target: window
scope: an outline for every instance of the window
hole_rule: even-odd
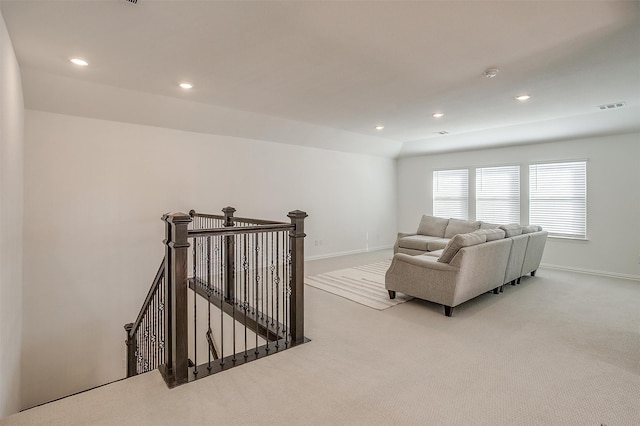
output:
[[[520,223],[520,166],[515,166],[476,168],[476,219],[497,224]]]
[[[433,172],[433,215],[439,217],[463,219],[468,219],[468,169],[462,169],[458,170],[442,170]]]
[[[586,238],[586,162],[570,162],[529,165],[530,178],[529,223],[542,226],[552,236],[582,239]]]

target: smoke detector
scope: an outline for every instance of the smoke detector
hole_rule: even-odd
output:
[[[483,75],[488,78],[493,78],[498,75],[499,69],[495,68],[488,68],[488,69],[484,71]]]
[[[596,106],[601,110],[605,110],[621,108],[626,106],[626,102],[616,102],[618,103],[607,104]]]

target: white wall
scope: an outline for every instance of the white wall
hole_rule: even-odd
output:
[[[20,359],[22,327],[22,255],[23,163],[23,130],[24,108],[20,72],[12,45],[3,18],[0,12],[0,418],[16,412],[20,409]]]
[[[391,246],[395,238],[395,161],[391,159],[251,140],[27,110],[25,128],[25,224],[24,321],[22,385],[22,404],[24,408],[123,377],[125,373],[124,323],[134,320],[163,254],[164,227],[160,217],[164,212],[194,210],[217,213],[228,204],[237,208],[237,215],[287,221],[286,212],[297,209],[308,212],[306,258]]]
[[[504,148],[405,158],[398,160],[398,227],[400,231],[415,231],[422,214],[432,214],[432,170],[437,169],[515,164],[526,165],[530,162],[581,159],[588,159],[587,172],[587,225],[588,241],[575,241],[552,238],[548,240],[542,263],[584,271],[609,274],[640,279],[640,228],[638,221],[640,214],[640,134],[632,134]]]

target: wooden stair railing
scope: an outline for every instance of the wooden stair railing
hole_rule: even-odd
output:
[[[168,386],[173,387],[289,348],[308,341],[304,335],[304,223],[306,212],[294,211],[289,213],[290,223],[233,217],[235,209],[228,207],[223,210],[224,216],[196,213],[170,213],[163,216],[166,230],[165,257],[136,321],[125,326],[127,333],[127,377],[158,367]],[[207,361],[198,366],[198,354],[206,350]],[[211,307],[217,310],[212,324]],[[201,310],[206,308],[206,317],[198,312],[198,305]],[[219,344],[214,343],[217,329]]]
[[[164,362],[164,319],[165,301],[164,280],[165,262],[163,258],[137,318],[134,323],[129,323],[124,326],[126,333],[127,359],[127,377],[129,377],[155,369]]]

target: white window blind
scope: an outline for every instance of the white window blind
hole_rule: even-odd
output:
[[[433,172],[433,215],[439,217],[463,219],[468,219],[468,169],[461,169],[457,170],[442,170]]]
[[[530,177],[529,223],[541,226],[553,236],[586,239],[586,161],[529,165]]]
[[[476,169],[476,219],[497,224],[520,223],[520,165],[515,166],[510,166],[479,168]]]

